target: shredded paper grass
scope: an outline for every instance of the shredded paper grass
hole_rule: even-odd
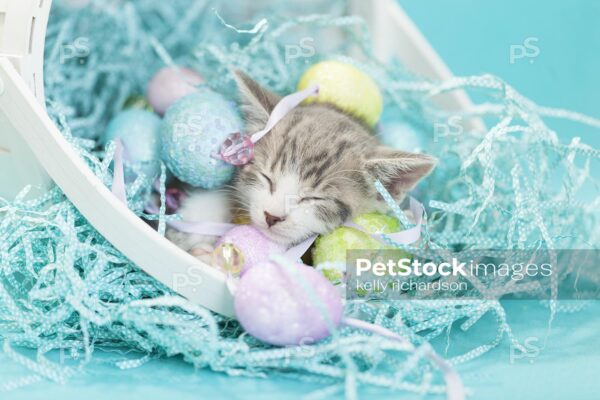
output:
[[[88,8],[73,8],[55,1],[47,33],[45,75],[48,107],[51,117],[96,175],[110,187],[113,146],[103,150],[95,143],[109,120],[132,94],[142,94],[153,73],[166,64],[188,65],[199,71],[211,87],[233,99],[236,91],[229,71],[235,67],[244,70],[264,85],[280,93],[292,92],[300,75],[312,63],[326,58],[348,61],[372,76],[383,91],[386,115],[411,124],[427,142],[427,150],[441,160],[434,174],[420,187],[418,195],[428,210],[424,240],[416,247],[402,247],[416,253],[427,247],[440,257],[450,251],[497,249],[593,249],[598,244],[598,182],[591,172],[598,167],[600,152],[577,138],[568,141],[548,126],[550,118],[571,119],[575,136],[580,123],[600,129],[600,121],[570,112],[539,107],[495,76],[458,77],[445,82],[431,82],[408,73],[398,62],[382,64],[374,60],[365,23],[358,17],[344,15],[344,2],[310,1],[300,9],[281,1],[255,12],[228,2],[174,0],[94,1]],[[0,336],[5,354],[14,362],[25,366],[32,374],[18,381],[0,382],[0,392],[44,378],[64,384],[93,360],[93,352],[109,349],[124,351],[115,368],[129,369],[157,357],[178,355],[193,365],[231,374],[266,377],[274,373],[323,382],[323,396],[342,390],[352,399],[363,384],[422,393],[445,393],[440,373],[422,354],[432,340],[453,330],[468,330],[488,313],[497,321],[489,343],[473,343],[469,351],[449,357],[452,364],[467,362],[506,340],[518,345],[518,333],[512,332],[500,299],[510,293],[510,288],[487,300],[446,300],[433,297],[417,301],[348,302],[346,314],[380,325],[408,338],[417,348],[414,352],[399,343],[350,328],[343,328],[328,340],[296,347],[276,348],[262,344],[244,333],[239,324],[183,299],[132,264],[88,223],[57,187],[38,199],[29,199],[24,191],[16,199],[0,199]],[[484,99],[468,110],[446,112],[435,105],[439,95],[462,89]],[[129,208],[140,214],[148,183],[141,178],[128,187]],[[404,226],[410,226],[407,218],[382,187],[378,188]],[[494,281],[481,279],[469,289],[482,292],[494,287]],[[548,300],[548,320],[562,309],[556,300]],[[564,276],[558,276],[547,289],[554,295]],[[37,358],[25,356],[22,348],[37,348]],[[50,355],[58,349],[66,356],[59,362]],[[452,121],[461,122],[460,128],[452,129]]]

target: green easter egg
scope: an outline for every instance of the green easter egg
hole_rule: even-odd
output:
[[[346,262],[346,250],[371,250],[393,248],[384,245],[366,233],[350,227],[342,226],[328,234],[320,236],[317,240],[313,249],[313,262],[316,265],[326,262]],[[359,215],[352,221],[371,234],[392,233],[402,230],[402,225],[398,222],[396,218],[378,213],[374,212]],[[327,276],[328,270],[324,268],[323,272]]]
[[[317,239],[313,252],[313,262],[316,265],[326,262],[345,262],[346,258],[346,251],[350,249],[377,249],[384,246],[367,234],[354,228],[343,226],[336,229],[327,235],[321,236]]]
[[[375,212],[358,215],[353,221],[356,224],[360,226],[368,232],[372,234],[391,233],[397,232],[401,230],[402,226],[396,218],[379,213]]]
[[[333,283],[337,283],[342,282],[342,281],[344,277],[342,272],[337,269],[333,268],[324,268],[322,271],[323,276],[331,282]]]

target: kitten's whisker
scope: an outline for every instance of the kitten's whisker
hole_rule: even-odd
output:
[[[228,184],[227,184],[222,187],[228,189],[235,191],[239,191],[240,190],[237,186]]]

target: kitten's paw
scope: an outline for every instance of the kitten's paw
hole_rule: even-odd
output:
[[[212,244],[206,243],[199,243],[190,249],[189,253],[196,258],[201,261],[209,265],[211,265],[213,261],[213,257],[214,247]]]

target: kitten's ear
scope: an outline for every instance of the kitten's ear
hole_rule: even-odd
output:
[[[239,70],[234,70],[233,75],[239,89],[242,103],[241,107],[245,117],[247,128],[251,130],[258,130],[264,128],[271,112],[280,99],[279,96],[264,88],[243,72]]]
[[[387,148],[380,145],[373,153],[368,155],[367,159],[364,164],[364,170],[374,178],[380,180],[393,197],[398,198],[404,197],[417,183],[431,172],[437,163],[437,158],[428,155],[412,153]]]

